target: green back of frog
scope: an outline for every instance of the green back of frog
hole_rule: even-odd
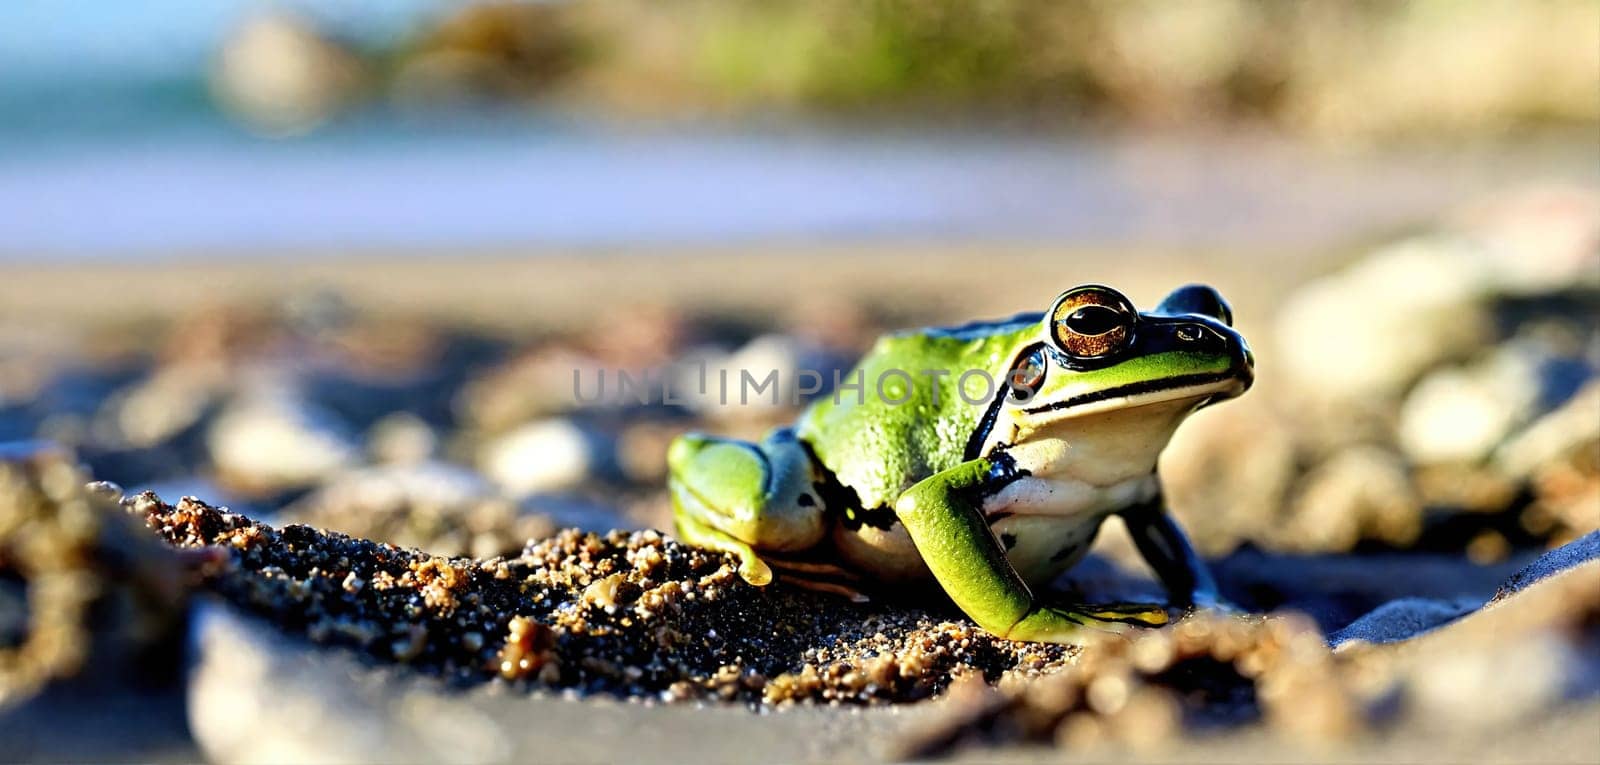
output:
[[[859,381],[863,390],[840,389],[815,401],[798,422],[798,436],[812,446],[817,458],[860,498],[864,510],[891,507],[898,496],[917,481],[961,463],[972,434],[977,431],[994,392],[989,388],[1004,386],[1004,374],[1019,349],[1037,338],[1042,314],[1033,313],[1001,321],[896,333],[882,338],[843,381],[846,385]],[[965,399],[956,388],[969,370],[979,370],[986,375],[967,375]]]

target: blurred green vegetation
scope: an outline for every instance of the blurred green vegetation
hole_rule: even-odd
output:
[[[1600,0],[1361,2],[1318,0],[1290,3],[1237,0],[1044,2],[1040,0],[971,0],[933,3],[911,0],[615,1],[555,3],[500,2],[465,5],[368,64],[371,87],[350,91],[392,97],[411,106],[474,99],[542,102],[634,116],[784,113],[925,117],[931,114],[987,120],[1027,119],[1032,124],[1104,123],[1155,127],[1258,123],[1317,137],[1348,138],[1498,134],[1527,126],[1600,124]]]

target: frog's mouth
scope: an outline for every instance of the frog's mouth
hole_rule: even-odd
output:
[[[1066,399],[1023,409],[1029,416],[1070,411],[1066,416],[1076,416],[1111,410],[1132,408],[1194,398],[1198,404],[1239,395],[1251,385],[1251,375],[1237,369],[1224,372],[1190,374],[1159,380],[1138,382],[1083,394]]]

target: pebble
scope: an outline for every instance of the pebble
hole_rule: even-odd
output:
[[[251,126],[268,134],[299,134],[322,123],[354,99],[366,76],[360,58],[323,34],[304,18],[279,11],[249,17],[225,42],[213,73],[213,87],[224,106]]]
[[[549,419],[528,423],[484,445],[479,453],[478,463],[485,474],[510,495],[519,497],[572,488],[590,478],[601,462],[600,452],[603,446],[599,438],[569,419]]]
[[[817,366],[808,362],[817,356],[809,346],[790,336],[769,334],[756,337],[743,346],[729,353],[702,350],[698,358],[692,353],[677,370],[678,374],[670,386],[674,396],[693,412],[717,420],[764,420],[795,408],[797,390],[802,383],[810,387],[816,381],[799,379],[798,370],[816,370]],[[831,385],[831,378],[821,382]]]
[[[1382,249],[1342,271],[1305,285],[1287,298],[1279,314],[1274,333],[1278,362],[1300,391],[1337,400],[1398,396],[1410,383],[1431,367],[1480,348],[1492,338],[1488,274],[1472,251],[1483,245],[1462,237],[1439,235],[1408,240]]]
[[[1311,551],[1347,551],[1364,539],[1375,539],[1397,547],[1408,547],[1422,531],[1423,506],[1404,460],[1395,454],[1377,446],[1348,448],[1311,469],[1303,479],[1298,495],[1291,502],[1291,518],[1275,541],[1288,549]]]
[[[1412,460],[1419,463],[1477,463],[1483,460],[1517,428],[1534,414],[1540,391],[1538,366],[1534,358],[1513,348],[1502,348],[1480,363],[1463,367],[1441,369],[1426,376],[1410,391],[1399,411],[1398,442]]]
[[[372,425],[367,434],[367,451],[375,461],[388,464],[411,465],[427,462],[440,456],[440,438],[433,428],[421,418],[408,412],[397,412],[385,416]]]
[[[359,462],[360,448],[349,432],[335,416],[311,402],[284,391],[248,394],[228,406],[210,426],[207,440],[213,464],[225,482],[248,490],[269,491],[308,487],[322,482]]]
[[[1594,450],[1600,443],[1600,432],[1595,425],[1600,419],[1600,379],[1589,383],[1560,407],[1540,418],[1498,448],[1493,456],[1495,464],[1507,475],[1520,478],[1531,477],[1544,465],[1559,461],[1584,449]]]
[[[121,391],[108,400],[102,411],[102,418],[110,421],[119,444],[137,448],[151,448],[165,443],[198,424],[210,409],[217,405],[225,383],[225,372],[219,365],[204,363],[178,363],[159,368],[143,380]]]

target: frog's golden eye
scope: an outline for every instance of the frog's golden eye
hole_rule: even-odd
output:
[[[1052,312],[1052,338],[1060,349],[1074,358],[1091,359],[1112,355],[1125,347],[1132,339],[1137,314],[1127,299],[1119,293],[1108,288],[1092,285],[1070,290],[1059,298]]]

